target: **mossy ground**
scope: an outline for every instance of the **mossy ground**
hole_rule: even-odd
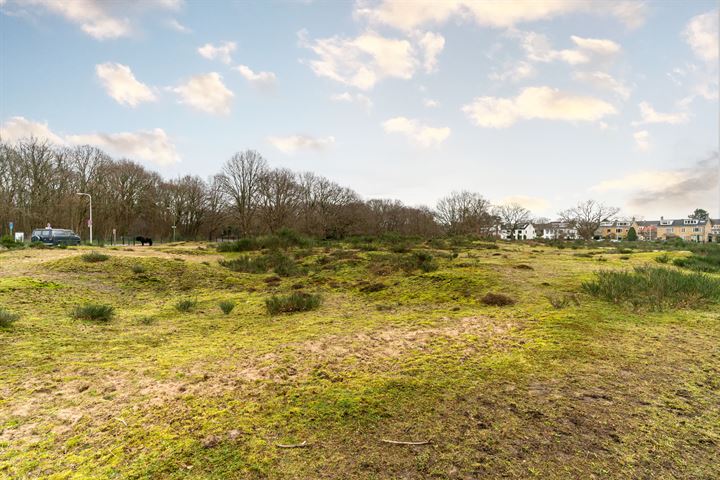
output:
[[[205,244],[102,249],[111,259],[93,264],[80,260],[86,249],[12,251],[0,253],[0,305],[23,316],[9,329],[0,329],[0,478],[501,478],[720,478],[720,311],[715,305],[698,310],[635,312],[579,294],[580,305],[555,310],[545,296],[577,293],[594,271],[654,263],[656,252],[619,254],[610,249],[574,250],[522,244],[448,246],[451,242],[436,242],[429,248],[440,269],[426,273],[392,267],[399,254],[380,247],[337,244],[288,250],[302,268],[297,276],[237,273],[219,266],[218,262],[241,254],[217,254]],[[269,296],[295,291],[320,293],[324,301],[318,310],[290,315],[268,316],[264,302]],[[69,310],[85,302],[113,304],[115,318],[104,325],[72,319]],[[485,306],[479,300],[490,291],[510,295],[518,302],[508,307]],[[380,439],[430,441],[422,446],[388,445]],[[181,299],[196,299],[197,306],[185,314],[174,307]],[[237,303],[227,316],[217,306],[224,299]],[[307,442],[308,448],[282,449],[276,445]]]

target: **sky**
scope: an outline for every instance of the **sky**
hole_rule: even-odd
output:
[[[63,145],[92,144],[117,157],[130,158],[170,179],[191,173],[206,178],[216,173],[233,153],[251,148],[260,151],[271,166],[318,173],[357,191],[365,198],[397,198],[409,205],[432,205],[452,191],[472,190],[497,203],[519,202],[538,216],[552,217],[581,200],[592,198],[621,208],[624,216],[642,218],[683,217],[699,206],[719,217],[718,1],[690,1],[427,0],[287,1],[230,2],[179,0],[0,0],[0,137],[8,143],[33,134]]]

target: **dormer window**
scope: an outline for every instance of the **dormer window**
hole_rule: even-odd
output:
[[[697,224],[700,222],[696,219],[685,219],[684,222],[685,225],[692,225]]]

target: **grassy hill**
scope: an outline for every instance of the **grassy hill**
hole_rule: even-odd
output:
[[[647,265],[681,274],[689,253],[628,250],[606,247],[555,248],[550,245],[449,240],[388,242],[366,239],[349,243],[238,246],[237,251],[219,252],[209,244],[181,243],[151,247],[96,248],[108,258],[99,258],[86,247],[48,250],[24,249],[0,253],[0,308],[19,319],[0,328],[0,478],[458,478],[720,478],[720,275],[711,272],[660,288],[654,276],[646,291],[617,292],[597,280],[611,278],[596,271],[627,271]],[[270,314],[267,306],[282,305],[304,311]],[[629,276],[625,285],[639,285],[644,280]],[[105,315],[93,316],[96,308],[106,306]],[[385,441],[423,443],[416,446]]]

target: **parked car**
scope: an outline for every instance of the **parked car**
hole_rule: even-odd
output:
[[[79,245],[81,242],[81,238],[74,231],[67,229],[62,229],[46,228],[44,229],[37,229],[32,231],[31,242],[41,242],[47,245],[51,245],[55,246],[60,245]]]

